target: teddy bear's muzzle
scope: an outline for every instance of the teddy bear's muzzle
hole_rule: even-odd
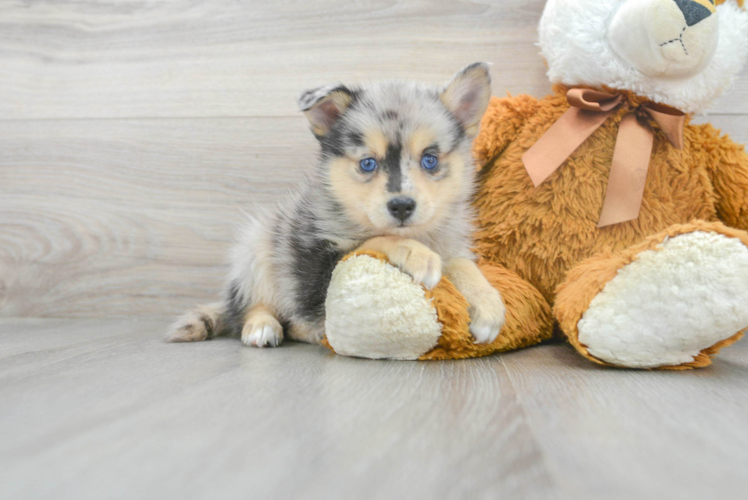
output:
[[[619,10],[613,18],[609,27],[608,40],[616,54],[635,68],[650,77],[671,78],[688,78],[700,73],[713,56],[718,40],[718,24],[716,8],[710,0],[629,0]]]

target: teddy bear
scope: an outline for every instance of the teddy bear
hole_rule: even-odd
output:
[[[548,0],[539,25],[539,44],[554,92],[541,100],[527,95],[492,99],[473,147],[480,179],[475,198],[478,227],[474,244],[482,272],[501,293],[507,309],[505,325],[495,341],[487,345],[474,344],[468,330],[468,305],[445,277],[434,290],[424,290],[376,253],[351,254],[335,268],[327,296],[326,345],[338,353],[363,357],[401,359],[441,359],[475,357],[532,345],[556,337],[565,338],[583,357],[602,365],[647,369],[684,369],[707,366],[718,350],[740,339],[748,321],[748,154],[710,125],[691,124],[691,115],[702,112],[733,83],[748,50],[748,14],[740,0]]]

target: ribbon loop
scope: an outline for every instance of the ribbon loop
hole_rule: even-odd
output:
[[[678,150],[682,150],[684,146],[683,135],[686,114],[681,111],[671,107],[654,103],[648,103],[642,106],[658,125],[670,143]]]
[[[566,161],[569,156],[596,130],[604,123],[621,100],[621,96],[616,96],[587,89],[573,89],[566,95],[571,106],[522,157],[523,162],[536,188],[541,184]],[[615,100],[613,107],[609,105]]]
[[[571,154],[595,132],[624,101],[622,94],[614,94],[588,89],[574,88],[566,93],[570,107],[521,158],[535,187],[540,185],[568,159]],[[637,119],[636,113],[632,112],[625,116],[620,124],[612,161],[609,181],[598,226],[602,227],[636,219],[640,210],[654,138],[651,128]],[[654,103],[647,103],[641,106],[657,124],[672,145],[677,149],[683,149],[683,129],[686,115],[677,109]]]
[[[567,100],[571,106],[589,111],[600,111],[605,112],[610,111],[617,107],[621,102],[623,97],[621,94],[616,95],[590,89],[575,88],[568,91],[567,96]]]

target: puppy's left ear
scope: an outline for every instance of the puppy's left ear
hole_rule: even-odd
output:
[[[299,97],[299,108],[304,112],[311,124],[313,133],[319,138],[325,136],[344,113],[353,101],[353,94],[349,89],[342,85],[333,85],[312,89],[305,92]]]
[[[444,105],[460,122],[468,136],[473,136],[477,134],[478,126],[490,100],[491,92],[489,68],[488,64],[479,62],[469,65],[456,74],[441,93],[440,97]]]

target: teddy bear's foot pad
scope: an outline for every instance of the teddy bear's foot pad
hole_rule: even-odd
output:
[[[592,301],[578,324],[579,340],[592,356],[611,364],[639,368],[648,368],[679,365],[692,362],[702,351],[748,328],[748,248],[740,240],[715,233],[698,231],[667,239],[655,249],[642,252],[632,263],[620,269],[618,273]]]
[[[441,328],[436,311],[421,285],[389,263],[367,255],[356,255],[339,263],[334,271],[327,291],[325,328],[327,341],[338,354],[376,359],[417,359],[436,345],[441,334]]]

